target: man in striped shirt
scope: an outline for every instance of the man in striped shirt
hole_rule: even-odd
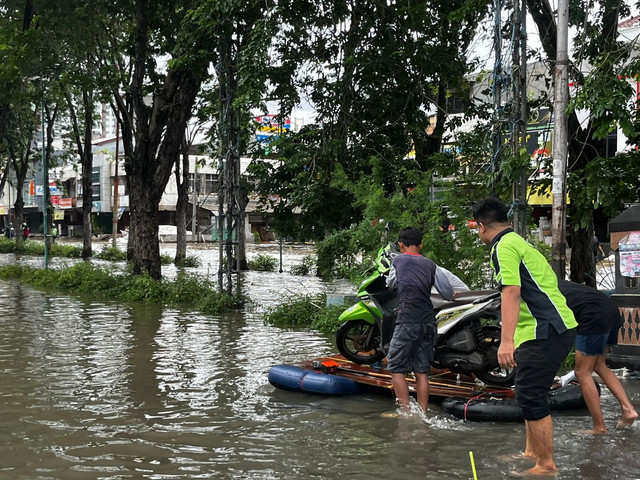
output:
[[[488,198],[474,205],[473,210],[480,240],[490,247],[490,261],[496,283],[502,294],[501,314],[502,318],[501,344],[498,351],[498,362],[502,368],[517,368],[515,383],[517,403],[522,408],[526,427],[526,444],[523,456],[535,459],[536,463],[527,473],[542,475],[553,473],[556,469],[553,453],[553,430],[547,395],[559,368],[574,344],[577,324],[573,314],[559,290],[557,278],[543,255],[512,230],[508,221],[506,204],[496,198]]]

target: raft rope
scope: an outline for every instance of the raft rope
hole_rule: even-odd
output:
[[[487,395],[491,395],[503,393],[508,393],[512,391],[508,390],[502,390],[504,391],[483,392],[469,399],[465,404],[463,420],[467,422],[467,410],[471,402],[480,398]]]

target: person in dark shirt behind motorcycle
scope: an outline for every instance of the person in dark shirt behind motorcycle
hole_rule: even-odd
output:
[[[416,380],[417,401],[423,412],[427,411],[429,392],[429,383],[428,376],[434,353],[433,349],[437,333],[436,315],[430,299],[431,288],[435,284],[436,264],[419,253],[422,247],[422,233],[418,228],[408,227],[400,231],[398,238],[398,244],[401,254],[394,257],[392,263],[398,290],[398,314],[387,357],[387,368],[391,372],[393,388],[399,405],[404,412],[410,412],[410,402],[406,375],[413,370]],[[453,289],[446,278],[436,286],[440,294],[447,300],[453,299]]]

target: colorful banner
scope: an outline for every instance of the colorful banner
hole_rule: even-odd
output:
[[[269,114],[257,117],[256,120],[259,124],[257,130],[260,132],[270,132],[275,133],[279,132],[283,130],[291,130],[291,121],[289,118],[285,118],[282,124],[279,121],[276,115]]]
[[[71,198],[60,198],[58,204],[59,208],[65,209],[74,207],[73,206],[73,199]]]

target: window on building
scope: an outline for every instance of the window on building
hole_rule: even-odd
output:
[[[100,168],[95,166],[92,170],[92,201],[100,201]]]
[[[205,187],[204,195],[217,192],[218,186],[218,175],[216,174],[207,174],[206,173],[204,181]]]

